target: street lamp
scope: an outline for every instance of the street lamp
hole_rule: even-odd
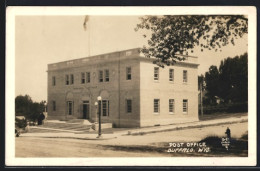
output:
[[[99,119],[99,123],[98,136],[97,138],[101,138],[101,111],[102,101],[102,97],[100,96],[97,97],[99,108],[98,113]]]

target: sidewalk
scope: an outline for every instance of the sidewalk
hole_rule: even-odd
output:
[[[202,127],[219,125],[226,124],[231,124],[236,123],[247,122],[248,120],[248,116],[242,116],[240,117],[234,117],[218,119],[202,121],[193,122],[187,123],[175,124],[173,125],[157,126],[146,128],[142,128],[135,130],[128,130],[131,132],[124,132],[123,134],[123,130],[121,135],[133,135],[144,134],[169,131],[184,129],[198,128]]]
[[[54,133],[49,132],[47,133],[26,133],[19,135],[22,137],[35,137],[56,138],[70,138],[88,140],[104,140],[113,139],[122,136],[140,135],[159,132],[171,131],[183,129],[187,129],[204,127],[211,126],[226,124],[232,124],[236,123],[247,122],[248,120],[248,116],[238,116],[240,117],[235,117],[225,118],[210,120],[201,121],[186,123],[170,125],[161,126],[157,126],[142,128],[138,128],[132,129],[134,128],[125,129],[113,128],[113,133],[104,133],[101,138],[97,138],[97,132],[88,132],[80,134],[70,132]]]

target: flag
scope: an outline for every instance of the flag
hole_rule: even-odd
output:
[[[87,23],[89,19],[89,16],[87,15],[86,14],[83,25],[85,32],[87,29]]]

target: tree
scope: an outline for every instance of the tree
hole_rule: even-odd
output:
[[[205,73],[205,78],[207,94],[206,94],[208,98],[209,98],[211,102],[215,102],[216,96],[219,96],[219,87],[221,84],[219,81],[219,72],[217,66],[212,65],[211,67],[210,65],[209,71]]]
[[[248,55],[246,52],[245,54],[231,58],[229,57],[221,61],[219,68],[219,69],[215,66],[210,66],[209,71],[205,73],[205,78],[207,94],[206,93],[207,97],[213,101],[215,100],[215,96],[217,96],[223,99],[225,103],[232,102],[247,102],[248,100]]]
[[[20,95],[15,98],[15,115],[18,116],[25,116],[25,118],[32,121],[36,121],[36,120],[39,116],[44,110],[44,101],[39,102],[41,103],[35,102],[34,103],[29,95],[25,95],[25,96]]]
[[[25,95],[25,96],[20,95],[16,97],[15,100],[15,112],[16,116],[24,116],[30,113],[32,112],[30,111],[32,103],[33,103],[31,97],[29,95]]]
[[[219,93],[220,97],[222,97],[225,101],[229,101],[230,100],[236,102],[246,102],[248,99],[248,54],[246,53],[240,56],[238,56],[231,58],[229,57],[221,61],[221,63],[219,69],[219,77],[220,81],[222,84],[222,88]]]
[[[147,58],[153,57],[157,58],[156,63],[160,66],[169,65],[173,65],[177,61],[186,59],[181,55],[188,55],[190,50],[191,54],[195,46],[201,47],[201,51],[206,48],[210,50],[214,49],[216,51],[222,47],[227,45],[230,43],[234,45],[237,38],[241,37],[248,32],[248,20],[246,16],[240,15],[166,15],[162,16],[149,16],[141,17],[141,23],[136,26],[135,31],[138,31],[140,29],[146,29],[151,31],[151,37],[148,41],[149,47],[144,46],[142,50],[141,50]],[[146,33],[143,37],[147,37]]]
[[[202,89],[203,91],[205,88],[205,80],[204,75],[200,74],[202,75],[198,76],[198,90]],[[201,86],[202,86],[202,87],[201,88]]]

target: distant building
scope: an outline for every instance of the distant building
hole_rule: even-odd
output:
[[[116,127],[139,127],[196,121],[198,120],[198,94],[197,57],[186,56],[186,61],[178,62],[173,66],[166,66],[162,68],[152,63],[154,59],[143,57],[140,53],[140,48],[129,50],[105,54],[62,62],[51,64],[48,65],[48,119],[59,119],[63,120],[78,119],[87,119],[91,121],[96,121],[96,108],[95,104],[98,96],[102,96],[101,112],[102,118],[102,122],[111,122]]]

